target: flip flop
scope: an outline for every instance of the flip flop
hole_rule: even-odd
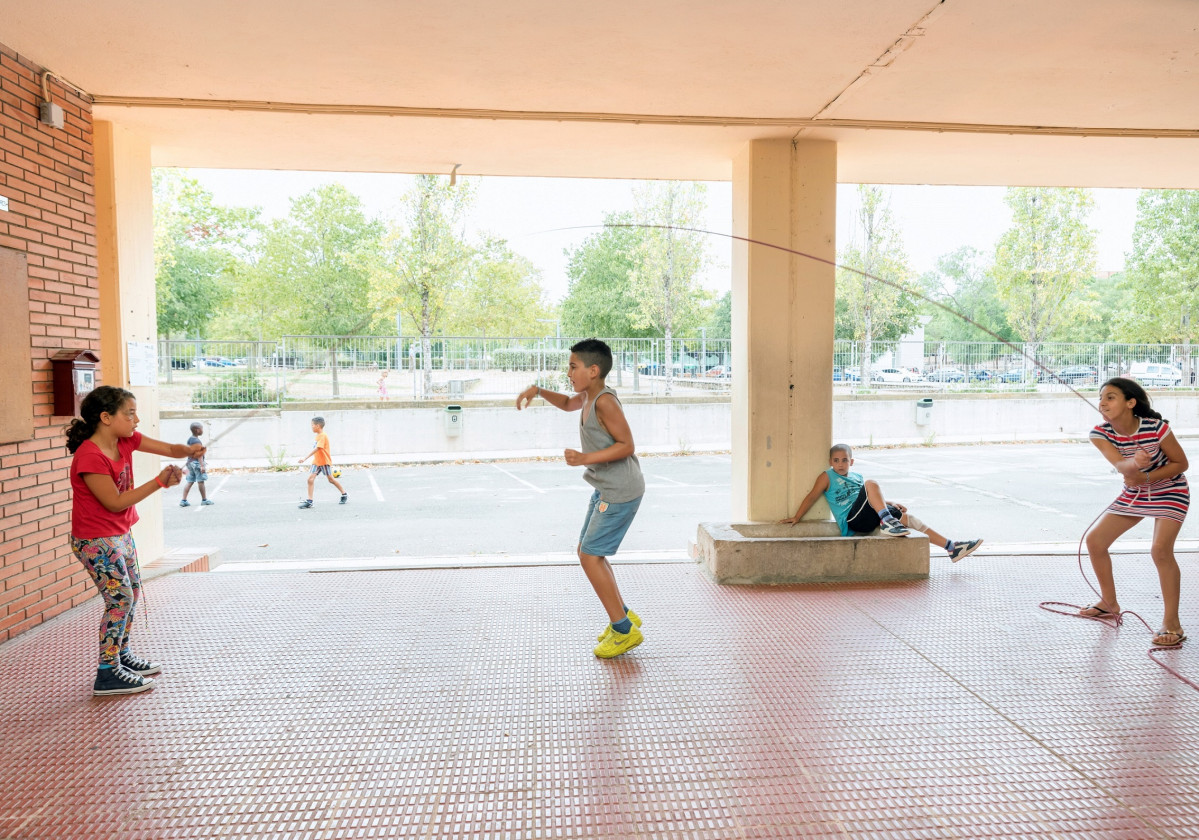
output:
[[[1187,638],[1184,631],[1180,632],[1168,631],[1163,628],[1158,631],[1155,635],[1152,644],[1157,647],[1168,648],[1179,647]],[[1176,637],[1176,641],[1169,643],[1162,643],[1157,641],[1158,637],[1167,636]]]
[[[1097,604],[1085,607],[1077,613],[1080,617],[1097,618],[1116,618],[1119,614],[1105,609]],[[1096,612],[1092,615],[1084,613],[1088,610],[1093,610]]]

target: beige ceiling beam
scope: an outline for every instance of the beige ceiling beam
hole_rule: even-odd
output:
[[[790,127],[798,129],[836,128],[841,129],[1078,137],[1112,137],[1182,139],[1199,139],[1199,129],[993,124],[944,122],[785,117],[759,117],[539,111],[313,103],[294,103],[265,101],[113,96],[96,94],[94,100],[97,106],[161,109],[210,110],[344,116],[407,117],[509,121],[605,123],[714,127]]]

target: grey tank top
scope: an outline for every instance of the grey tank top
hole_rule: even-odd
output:
[[[625,503],[641,497],[644,493],[644,480],[636,454],[625,458],[605,463],[587,465],[583,478],[600,492],[602,500],[611,503]],[[580,420],[580,434],[582,450],[586,454],[604,449],[615,443],[614,439],[600,423],[593,404],[584,408],[584,415]],[[596,400],[607,394],[620,401],[612,389],[605,387]]]

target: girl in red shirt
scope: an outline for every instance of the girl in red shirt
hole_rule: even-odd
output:
[[[132,453],[138,450],[171,458],[201,457],[206,449],[201,445],[169,444],[142,436],[137,430],[136,399],[130,391],[103,385],[90,392],[81,403],[80,414],[67,428],[67,448],[73,455],[70,473],[73,500],[71,549],[92,578],[105,602],[105,610],[101,625],[99,666],[93,687],[93,695],[132,694],[152,688],[155,681],[146,677],[161,670],[160,665],[132,654],[129,648],[129,633],[141,586],[136,550],[130,530],[138,518],[135,506],[154,492],[179,483],[183,472],[178,466],[168,465],[153,480],[134,487]]]

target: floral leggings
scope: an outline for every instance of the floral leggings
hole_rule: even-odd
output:
[[[129,634],[140,592],[141,583],[134,541],[131,532],[119,536],[89,539],[71,538],[71,550],[90,574],[105,603],[105,610],[100,629],[100,644],[99,665],[104,666],[117,666],[120,653],[128,648]]]

